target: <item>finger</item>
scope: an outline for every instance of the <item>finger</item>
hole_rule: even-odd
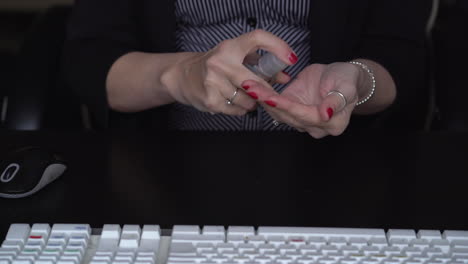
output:
[[[321,116],[323,121],[328,121],[336,114],[340,112],[346,107],[347,101],[347,100],[342,93],[336,91],[332,91],[327,94],[327,95],[322,102],[319,107]]]
[[[256,104],[257,104],[255,99],[247,94],[246,94],[245,90],[238,88],[238,91],[236,96],[232,101],[233,104],[237,106],[241,107],[248,111],[249,111],[253,110],[256,106]]]
[[[224,109],[226,104],[230,101],[231,105],[235,105],[242,108],[247,111],[253,109],[256,104],[255,100],[246,94],[245,95],[244,89],[236,87],[228,80],[217,75],[211,75],[210,81],[205,82],[206,88],[210,90],[209,96],[206,103],[208,104],[207,108],[214,110],[218,112],[223,112],[222,109]]]
[[[241,86],[246,92],[249,96],[256,100],[261,100],[259,101],[265,100],[270,97],[275,95],[279,95],[270,85],[262,81],[250,80],[246,80],[241,83]]]
[[[287,72],[283,71],[281,72],[280,72],[276,75],[275,76],[275,80],[273,80],[277,83],[284,84],[288,83],[291,79],[291,77]]]
[[[330,134],[326,132],[325,130],[318,128],[309,128],[307,131],[309,135],[316,139],[320,139],[328,135]]]
[[[243,58],[248,54],[259,49],[263,49],[273,53],[282,61],[290,66],[298,62],[298,57],[285,41],[271,33],[263,30],[255,30],[248,33],[242,35],[237,38],[238,41],[237,46],[244,54]]]
[[[232,104],[230,105],[226,103],[222,105],[221,104],[219,108],[219,112],[220,112],[227,115],[240,116],[244,115],[248,112],[245,108]]]
[[[328,132],[328,134],[335,136],[341,135],[345,131],[349,124],[350,120],[350,115],[348,114],[342,114],[340,115],[336,115],[335,117],[328,121],[324,127],[324,130]],[[342,112],[347,111],[349,106],[343,110],[342,111]]]
[[[309,106],[294,102],[272,90],[265,87],[262,83],[252,80],[248,80],[242,83],[243,87],[248,87],[248,94],[255,97],[258,101],[269,113],[273,113],[278,121],[280,121],[298,129],[302,129],[308,126],[317,126],[321,125],[321,119],[317,107],[313,106]]]
[[[241,115],[245,114],[248,110],[252,109],[256,103],[256,101],[248,96],[245,95],[242,89],[234,86],[227,80],[216,75],[210,75],[210,77],[206,79],[204,84],[205,88],[208,92],[206,96],[201,100],[203,105],[202,109],[203,109],[207,112],[222,113],[230,115]]]
[[[279,95],[275,95],[270,97],[263,101],[268,107],[277,109],[286,113],[292,116],[305,127],[312,126],[316,126],[320,127],[323,125],[319,110],[317,106],[310,105],[306,105],[291,100],[284,96]]]
[[[265,109],[272,118],[280,123],[289,125],[289,126],[294,128],[301,132],[303,132],[307,130],[291,116],[286,113],[283,112],[276,109],[270,109]]]

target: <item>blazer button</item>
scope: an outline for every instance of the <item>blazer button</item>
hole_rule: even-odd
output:
[[[254,17],[251,17],[247,18],[247,24],[251,27],[256,27],[257,23],[257,19]]]

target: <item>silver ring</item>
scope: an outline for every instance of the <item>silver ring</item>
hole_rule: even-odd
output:
[[[274,118],[272,122],[273,124],[273,125],[277,127],[278,126],[281,124],[276,120]]]
[[[235,103],[233,102],[237,95],[239,90],[239,88],[236,88],[236,89],[231,97],[232,98],[226,99],[226,104],[231,105],[232,105]]]
[[[340,109],[343,109],[347,104],[347,100],[345,96],[340,92],[335,90],[330,91],[327,95],[328,96],[332,94],[336,94],[340,96],[342,98],[343,104],[342,108]]]

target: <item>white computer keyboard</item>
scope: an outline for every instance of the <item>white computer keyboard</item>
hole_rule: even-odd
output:
[[[468,231],[418,230],[391,229],[386,232],[382,229],[326,228],[274,227],[265,227],[231,226],[226,229],[222,226],[174,226],[172,230],[161,230],[158,225],[106,225],[101,229],[92,229],[88,224],[35,224],[31,226],[24,224],[12,224],[0,248],[0,264],[167,264],[187,264],[191,263],[212,264],[286,264],[290,263],[307,264],[468,264]]]

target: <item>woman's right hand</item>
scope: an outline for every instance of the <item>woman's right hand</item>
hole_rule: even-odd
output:
[[[290,65],[297,63],[297,57],[285,41],[268,32],[261,30],[255,30],[233,39],[225,40],[211,50],[205,53],[186,53],[170,67],[163,72],[160,79],[162,84],[175,101],[192,106],[201,111],[215,113],[222,113],[230,115],[242,115],[255,108],[257,95],[247,91],[249,87],[242,87],[242,83],[246,80],[257,80],[270,88],[269,84],[246,68],[243,63],[246,58],[253,56],[258,49],[263,49],[274,54],[281,60]],[[289,76],[280,72],[276,77],[276,82],[285,83],[289,81]],[[238,87],[238,92],[232,104],[227,104],[226,100],[231,98]]]

